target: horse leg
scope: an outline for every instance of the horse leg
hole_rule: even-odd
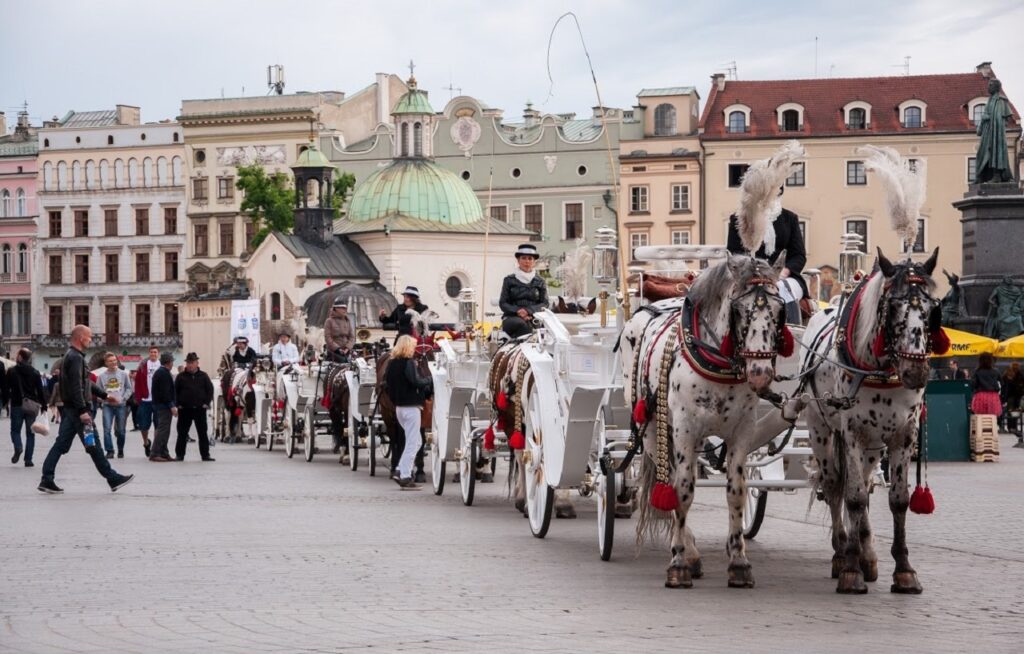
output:
[[[522,513],[524,517],[529,517],[526,515],[525,476],[525,467],[523,461],[523,450],[514,450],[515,459],[514,472],[514,481],[513,496],[515,509]]]
[[[911,451],[909,446],[905,446],[906,442],[913,442],[910,435],[899,434],[889,446],[891,482],[889,493],[889,506],[893,516],[894,526],[894,536],[891,551],[896,565],[890,592],[905,594],[920,594],[923,590],[916,573],[909,561],[909,555],[906,539],[906,515],[909,504],[909,490],[908,481]]]
[[[846,479],[844,494],[845,507],[848,515],[850,532],[846,542],[844,561],[837,587],[837,592],[845,594],[865,594],[868,589],[864,582],[864,575],[861,569],[862,543],[866,538],[870,539],[870,528],[867,521],[868,497],[866,484],[862,477],[861,455],[862,451],[855,438],[847,438],[847,450],[845,459]],[[847,435],[854,433],[847,427]]]
[[[554,495],[555,501],[554,507],[555,511],[555,517],[559,519],[575,519],[577,516],[576,511],[570,497],[570,490],[556,490]]]
[[[697,458],[695,453],[697,438],[682,423],[680,418],[673,416],[675,467],[670,473],[679,504],[673,513],[671,531],[671,559],[666,574],[665,586],[669,588],[691,588],[695,569],[702,576],[702,566],[699,553],[696,549],[692,531],[686,523],[688,512],[694,497]]]
[[[698,579],[703,577],[703,569],[701,555],[696,545],[695,537],[691,528],[687,525],[684,530],[685,554],[685,562],[692,579]]]
[[[727,488],[727,500],[729,508],[729,532],[726,550],[730,560],[728,570],[728,586],[734,588],[753,588],[755,584],[751,566],[745,552],[745,541],[743,535],[743,515],[746,504],[746,490],[745,467],[747,452],[735,447],[727,449],[726,462]]]
[[[861,541],[861,551],[860,566],[866,582],[873,582],[878,580],[878,557],[874,547],[873,533],[870,526],[870,517],[866,512],[863,526],[860,533]],[[880,450],[867,450],[861,454],[860,467],[865,486],[868,491],[868,507],[870,504],[870,492],[872,476],[880,455]]]
[[[833,438],[842,438],[842,431],[837,431],[833,434],[819,412],[823,409],[819,406],[817,411],[813,410],[808,412],[807,419],[812,448],[820,476],[819,491],[829,508],[831,516],[831,543],[833,550],[831,565],[831,578],[838,579],[843,566],[847,535],[844,520],[844,491],[841,487],[834,455]]]

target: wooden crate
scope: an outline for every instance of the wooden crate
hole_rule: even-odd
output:
[[[997,462],[999,455],[999,447],[997,421],[995,415],[971,415],[971,421],[970,440],[971,460],[975,462]]]

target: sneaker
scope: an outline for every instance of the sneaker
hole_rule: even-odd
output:
[[[41,492],[49,494],[61,494],[64,492],[62,488],[58,487],[52,480],[47,480],[43,479],[40,483],[37,489]]]
[[[214,462],[217,460],[216,459],[210,456],[206,456],[208,457],[203,457],[202,460],[204,462]]]
[[[11,463],[14,464],[18,463],[20,459],[22,453],[22,449],[16,449],[11,459]]]
[[[34,467],[34,463],[31,461],[25,461],[24,466],[29,468]]]
[[[426,477],[424,471],[420,470],[415,473],[414,482],[418,484],[422,484],[426,483]]]
[[[418,490],[422,487],[415,483],[411,477],[406,478],[400,478],[396,480],[396,481],[402,490]]]
[[[123,450],[117,452],[117,458],[124,458],[124,454]]]
[[[182,462],[184,461],[184,457],[182,456],[180,457],[176,456],[174,460],[178,462]]]
[[[151,444],[149,441],[145,441],[144,444],[144,449],[145,455],[148,459],[151,455]]]
[[[122,475],[119,475],[109,482],[109,485],[112,492],[115,492],[129,483],[134,479],[134,475],[132,474],[126,476]]]
[[[115,455],[114,452],[110,451],[106,452],[106,458],[109,459],[113,459]]]

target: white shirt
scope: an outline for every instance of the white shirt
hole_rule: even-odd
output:
[[[271,353],[271,358],[275,366],[280,367],[286,362],[295,363],[299,360],[299,353],[296,345],[292,342],[284,343],[279,342],[273,346]]]
[[[152,401],[152,382],[154,373],[161,367],[159,361],[154,361],[147,359],[147,394],[143,401]]]

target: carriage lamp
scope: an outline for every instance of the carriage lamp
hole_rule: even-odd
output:
[[[848,233],[841,236],[841,247],[839,267],[839,279],[845,293],[852,292],[853,288],[860,280],[863,275],[865,256],[863,249],[865,245],[864,239],[860,234]]]
[[[460,290],[457,297],[458,307],[458,317],[459,321],[467,331],[472,328],[476,313],[475,291],[471,288],[467,287]]]
[[[617,249],[615,232],[612,228],[603,227],[596,230],[595,237],[597,242],[593,249],[592,270],[592,275],[599,284],[604,285],[611,284],[617,277]]]

